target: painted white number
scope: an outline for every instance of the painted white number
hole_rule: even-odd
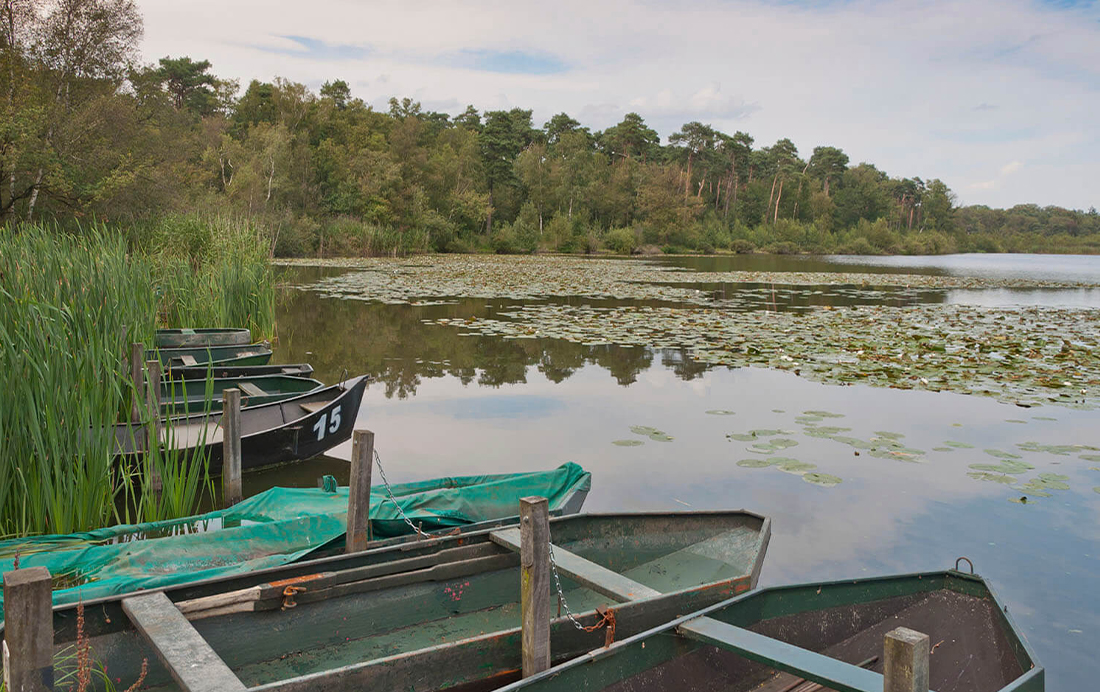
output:
[[[331,421],[328,413],[323,414],[314,425],[312,429],[316,432],[318,441],[321,441],[326,434],[326,429],[328,434],[335,434],[338,430],[341,423],[340,406],[336,406],[331,412]]]

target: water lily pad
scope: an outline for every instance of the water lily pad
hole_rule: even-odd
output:
[[[772,465],[780,465],[785,464],[800,463],[797,459],[789,457],[775,456],[767,458],[767,461]]]
[[[1081,454],[1078,458],[1086,461],[1095,462],[1100,462],[1100,455],[1094,454]]]
[[[1043,481],[1069,481],[1069,476],[1047,472],[1038,474],[1038,478]]]
[[[795,421],[801,424],[809,424],[821,422],[825,419],[817,416],[799,416],[795,418]]]
[[[851,428],[838,426],[818,426],[813,429],[830,435],[851,431]]]
[[[830,438],[834,440],[853,447],[857,449],[872,449],[873,445],[869,442],[852,437],[837,435]]]
[[[644,441],[633,439],[624,439],[622,440],[616,440],[611,443],[618,446],[627,447],[632,447],[644,445]]]
[[[967,475],[972,478],[979,480],[993,482],[1010,485],[1017,481],[1014,477],[997,474],[978,471],[968,472]]]
[[[816,464],[794,460],[788,460],[777,465],[780,470],[790,474],[800,475],[817,468]]]
[[[771,466],[772,462],[766,459],[743,459],[737,462],[737,466],[747,468],[763,468]]]
[[[1045,416],[1032,416],[1033,420],[1048,421],[1057,421],[1058,419],[1053,417]]]
[[[945,445],[953,448],[960,449],[971,449],[975,446],[964,442],[957,441],[953,441],[949,440],[944,442]]]
[[[842,479],[833,475],[822,473],[812,472],[808,472],[802,475],[803,480],[810,483],[824,487],[833,487],[841,483]]]
[[[793,434],[793,431],[789,431],[780,429],[755,429],[748,432],[758,437],[772,437],[780,435],[786,435]]]
[[[770,445],[776,449],[784,449],[796,446],[800,443],[795,440],[787,438],[775,438],[770,441]]]
[[[779,409],[772,409],[773,414],[774,413],[781,414],[785,413],[785,410]]]
[[[953,448],[949,447],[935,447],[934,446],[933,451],[940,452],[950,452],[954,451]]]
[[[886,431],[875,431],[874,434],[876,436],[882,438],[894,440],[899,440],[905,437],[905,435],[901,433],[892,432]]]
[[[720,409],[713,409],[711,410],[707,410],[705,413],[709,415],[720,415],[722,416],[735,415],[735,411]]]
[[[1093,488],[1093,491],[1097,493],[1100,493],[1100,486],[1098,486]]]
[[[841,418],[845,417],[844,414],[833,413],[833,412],[822,410],[809,410],[803,412],[803,415],[820,417],[823,418]]]
[[[726,435],[727,438],[738,441],[747,442],[752,441],[758,439],[757,436],[751,433],[731,433]]]
[[[1009,498],[1009,501],[1014,503],[1021,504],[1031,504],[1034,502],[1026,496],[1015,497]]]
[[[671,442],[674,438],[661,431],[656,431],[647,435],[652,440],[662,442]]]
[[[659,430],[649,426],[635,425],[630,427],[631,432],[638,435],[647,436],[660,431]]]
[[[996,458],[1005,459],[1021,459],[1021,456],[1013,453],[994,449],[984,449],[985,453]]]

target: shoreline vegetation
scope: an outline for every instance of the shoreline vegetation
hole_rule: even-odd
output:
[[[114,423],[128,420],[135,391],[125,362],[131,341],[152,345],[156,327],[241,325],[249,327],[261,339],[273,333],[275,289],[267,253],[255,228],[242,225],[158,226],[126,237],[97,225],[69,233],[51,225],[38,224],[0,230],[0,537],[88,530],[120,522],[130,523],[188,516],[213,488],[202,461],[152,454],[133,467],[119,467],[115,457]],[[153,466],[160,470],[164,492],[149,492]],[[158,413],[139,405],[144,423]]]
[[[425,110],[418,101],[394,98],[380,111],[353,95],[347,82],[333,77],[316,91],[282,78],[241,84],[218,77],[209,61],[180,55],[141,65],[138,59],[143,17],[131,1],[93,0],[80,3],[6,3],[0,10],[0,94],[0,180],[0,226],[42,221],[70,229],[90,218],[126,234],[209,219],[236,219],[260,230],[273,257],[381,256],[427,253],[688,253],[937,254],[964,252],[1100,253],[1100,212],[1024,204],[1007,209],[957,205],[956,195],[940,178],[890,175],[869,162],[854,163],[840,147],[823,145],[801,152],[789,138],[765,144],[746,132],[723,132],[704,122],[690,121],[663,139],[638,113],[626,113],[619,122],[599,131],[561,112],[539,125],[528,108],[480,111],[472,105],[459,114]],[[103,39],[91,46],[83,39],[90,34]]]

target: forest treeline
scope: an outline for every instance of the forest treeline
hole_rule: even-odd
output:
[[[0,0],[0,224],[53,220],[63,226],[94,219],[134,232],[192,227],[216,216],[244,219],[263,230],[277,255],[357,255],[429,251],[696,252],[735,251],[885,253],[938,253],[962,251],[1100,252],[1100,214],[1026,204],[1007,209],[957,205],[954,193],[941,180],[891,176],[870,163],[853,163],[840,148],[822,145],[801,153],[788,138],[764,145],[745,132],[726,133],[700,121],[687,123],[664,142],[639,114],[628,112],[618,124],[596,132],[563,112],[539,125],[525,108],[479,112],[473,105],[458,115],[429,111],[409,99],[390,99],[388,110],[376,110],[353,95],[346,81],[334,78],[314,93],[304,85],[280,79],[241,86],[217,76],[208,60],[167,56],[154,65],[137,64],[142,20],[132,0]]]

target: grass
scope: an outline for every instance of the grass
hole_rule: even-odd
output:
[[[273,332],[274,286],[265,247],[246,224],[213,226],[205,243],[184,245],[169,243],[170,225],[134,239],[98,226],[69,234],[41,224],[0,230],[0,536],[78,532],[122,521],[151,521],[189,515],[212,486],[204,459],[185,459],[179,454],[152,453],[133,466],[116,463],[113,427],[120,420],[128,420],[132,397],[142,395],[128,379],[125,354],[131,340],[151,344],[156,326],[247,326],[263,338]],[[148,423],[157,414],[141,401],[142,423]],[[161,492],[151,492],[155,469],[164,483]]]

